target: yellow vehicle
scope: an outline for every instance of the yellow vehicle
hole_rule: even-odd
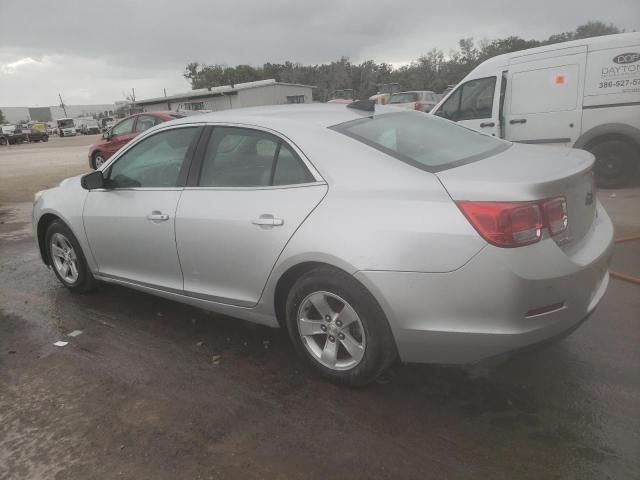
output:
[[[33,130],[37,130],[39,132],[43,133],[47,133],[48,131],[48,125],[45,123],[40,122],[36,122],[32,124],[31,124],[30,128]]]
[[[27,131],[27,137],[30,142],[38,142],[42,141],[44,142],[48,141],[49,137],[48,132],[48,124],[41,122],[33,122]]]

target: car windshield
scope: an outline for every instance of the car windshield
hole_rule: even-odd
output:
[[[63,128],[67,128],[75,126],[74,125],[74,121],[71,119],[67,119],[63,120],[59,120],[58,123],[59,127]]]
[[[413,92],[407,92],[403,93],[398,93],[392,94],[390,99],[390,103],[394,104],[395,103],[408,103],[417,101],[418,97],[417,93]]]
[[[395,158],[427,171],[435,172],[485,158],[508,148],[512,144],[436,117],[413,111],[378,114],[373,116],[337,125],[331,128],[352,138],[379,150]]]

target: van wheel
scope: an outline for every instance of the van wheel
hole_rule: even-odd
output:
[[[605,139],[597,142],[589,146],[588,150],[596,156],[595,165],[595,174],[597,186],[603,188],[619,188],[625,186],[630,180],[634,172],[638,159],[638,151],[636,147],[627,141],[620,139]]]
[[[336,383],[351,386],[361,386],[373,382],[397,357],[394,338],[384,313],[375,299],[367,289],[349,274],[329,267],[319,267],[303,275],[291,288],[286,302],[286,319],[288,331],[296,349],[322,376]]]

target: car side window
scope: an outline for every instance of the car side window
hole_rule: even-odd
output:
[[[490,77],[481,79],[469,81],[462,86],[462,95],[460,105],[459,120],[466,120],[487,118],[491,118],[494,94],[495,91],[496,77]]]
[[[177,186],[179,174],[187,152],[197,130],[197,127],[184,127],[160,132],[142,140],[122,155],[109,169],[107,187],[112,188],[168,188]]]
[[[156,125],[162,122],[156,117],[151,116],[147,115],[140,115],[137,119],[135,130],[138,133],[143,132]]]
[[[306,167],[294,152],[286,145],[282,142],[277,156],[273,174],[272,185],[289,185],[312,182],[315,180]]]
[[[449,97],[443,104],[441,108],[436,112],[436,115],[452,120],[457,120],[457,117],[459,108],[461,92],[461,87],[452,94]]]
[[[215,127],[209,140],[202,167],[198,186],[205,187],[262,187],[274,185],[286,185],[310,182],[313,178],[299,158],[288,146],[275,136],[259,131],[234,127]]]
[[[111,135],[112,137],[124,135],[128,134],[132,132],[135,120],[135,117],[125,120],[114,126]]]
[[[492,108],[496,81],[496,77],[488,77],[469,81],[457,88],[455,92],[449,97],[435,115],[456,121],[488,118],[492,118]]]

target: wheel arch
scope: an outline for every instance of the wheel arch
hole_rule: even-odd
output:
[[[304,260],[288,267],[279,277],[273,290],[273,306],[277,322],[280,327],[286,328],[286,304],[288,293],[297,280],[310,271],[316,268],[323,267],[329,268],[346,274],[350,276],[359,283],[362,283],[357,278],[353,277],[354,269],[346,269],[329,262],[320,260]],[[363,287],[378,301],[373,293],[364,283]]]
[[[64,222],[61,217],[55,214],[51,213],[45,213],[39,218],[37,225],[37,229],[36,233],[38,246],[42,260],[45,264],[50,267],[51,263],[49,256],[46,246],[45,238],[47,229],[54,221],[59,220]]]
[[[308,272],[318,267],[329,267],[344,271],[328,263],[317,261],[304,261],[290,267],[280,275],[276,284],[274,291],[273,302],[275,314],[278,324],[281,328],[286,328],[286,304],[288,292],[298,279]]]
[[[574,148],[587,149],[596,143],[605,139],[616,138],[623,139],[631,143],[640,151],[640,130],[630,125],[618,123],[610,123],[596,126],[583,133],[574,144]]]

